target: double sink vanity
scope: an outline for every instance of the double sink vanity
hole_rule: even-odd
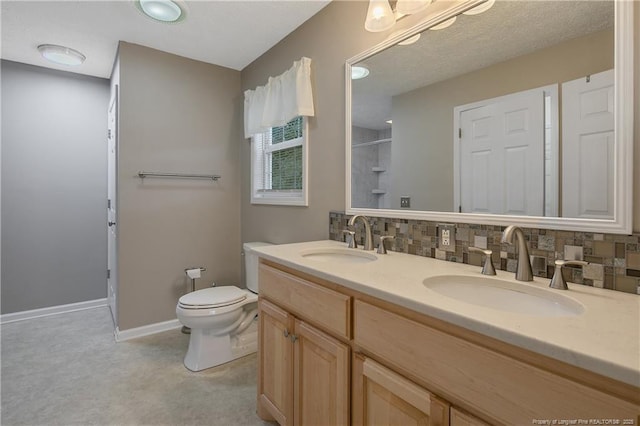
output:
[[[640,300],[637,296],[572,284],[567,292],[548,288],[550,279],[536,278],[529,282],[516,281],[513,273],[498,270],[495,276],[483,275],[479,267],[394,252],[380,254],[334,241],[317,241],[260,248],[260,302],[258,415],[283,425],[395,424],[407,425],[560,424],[638,424],[640,401]]]
[[[424,12],[405,18],[388,38],[345,62],[345,216],[330,222],[331,238],[354,237],[356,216],[374,216],[376,233],[396,236],[396,246],[409,252],[414,238],[425,255],[460,261],[473,244],[503,251],[494,233],[509,222],[501,243],[518,244],[517,272],[494,271],[490,261],[481,267],[397,252],[377,253],[369,236],[362,250],[334,240],[260,247],[258,415],[284,425],[474,425],[591,424],[638,425],[640,421],[640,299],[637,295],[563,282],[561,267],[582,261],[566,249],[584,249],[585,259],[600,266],[599,286],[609,278],[629,282],[625,253],[638,250],[637,239],[621,245],[603,239],[632,233],[633,175],[633,47],[637,2],[489,2],[464,0],[432,3]],[[516,227],[529,228],[544,236],[529,247],[556,271],[554,279],[533,277],[524,236]],[[494,227],[472,235],[466,227],[463,249],[446,252],[444,239],[457,241],[452,223]],[[576,117],[607,125],[586,135],[572,125]],[[351,73],[356,66],[370,70],[369,77],[356,80]],[[455,20],[453,30],[432,31],[434,25]],[[494,5],[480,15],[471,10],[484,3]],[[605,254],[593,250],[598,242],[610,248]],[[370,236],[372,226],[364,219],[365,233]],[[536,230],[558,230],[554,237]],[[585,233],[593,234],[591,241],[582,241]]]

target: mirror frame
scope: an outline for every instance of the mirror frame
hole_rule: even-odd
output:
[[[351,66],[358,63],[406,38],[410,37],[477,5],[487,0],[459,0],[454,2],[434,2],[429,9],[430,13],[417,24],[363,52],[347,60],[345,67],[345,133],[346,173],[345,177],[346,213],[350,215],[361,214],[378,217],[475,224],[496,225],[502,226],[512,224],[523,227],[590,232],[628,234],[632,233],[633,177],[633,130],[634,124],[633,97],[625,94],[633,93],[633,34],[634,2],[612,0],[615,5],[615,29],[614,63],[615,85],[614,97],[615,117],[614,184],[614,220],[550,217],[523,216],[410,210],[354,208],[351,204],[352,196],[351,179],[352,123],[351,118],[352,99]]]

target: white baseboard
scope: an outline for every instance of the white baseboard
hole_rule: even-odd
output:
[[[115,329],[114,334],[116,342],[121,342],[132,339],[149,335],[171,330],[183,327],[182,326],[178,319],[152,324],[130,329],[124,330]]]
[[[94,308],[107,306],[107,298],[99,299],[75,303],[24,311],[0,315],[0,324],[6,324],[14,322],[49,316]]]

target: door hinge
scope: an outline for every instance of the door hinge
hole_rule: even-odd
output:
[[[111,277],[111,270],[109,269],[107,269],[107,279],[110,279]]]
[[[111,136],[111,129],[108,129],[108,137],[110,140]]]
[[[459,137],[461,140],[462,136],[462,130],[463,129],[459,128]]]
[[[462,213],[462,209],[460,204],[459,207],[459,213]]]
[[[111,207],[111,201],[109,198],[107,201],[107,208],[110,209]]]

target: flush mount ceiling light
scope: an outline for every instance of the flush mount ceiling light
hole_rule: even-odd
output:
[[[487,0],[486,2],[479,5],[471,9],[464,12],[463,13],[463,14],[468,15],[476,15],[484,12],[488,10],[494,5],[495,1],[496,0]]]
[[[43,57],[49,61],[60,65],[71,66],[77,66],[81,64],[85,61],[86,57],[77,50],[62,46],[50,44],[43,44],[38,46],[38,50]]]
[[[356,66],[352,66],[351,71],[351,76],[352,80],[355,80],[364,78],[369,75],[369,69],[366,67],[362,65],[358,65]]]
[[[157,21],[165,23],[175,23],[184,20],[186,15],[184,5],[180,2],[169,0],[137,0],[135,3],[139,10],[149,17]]]

